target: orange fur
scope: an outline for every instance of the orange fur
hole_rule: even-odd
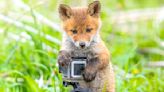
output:
[[[98,20],[99,20],[98,18],[94,18],[90,16],[89,15],[87,12],[87,8],[75,8],[73,9],[72,10],[72,17],[71,15],[70,19],[68,19],[63,22],[63,26],[64,30],[65,31],[69,34],[68,35],[74,39],[74,41],[80,41],[78,40],[86,41],[90,41],[91,37],[90,39],[91,35],[97,34],[96,33],[98,26]],[[73,34],[71,30],[73,29],[76,29],[77,30],[77,34],[75,35]],[[87,27],[88,28],[92,28],[92,31],[89,33],[86,32]]]

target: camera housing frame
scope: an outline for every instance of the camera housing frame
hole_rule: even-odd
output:
[[[76,70],[75,65],[83,65],[83,69],[82,69],[83,71],[86,66],[86,61],[80,61],[76,60],[78,61],[72,61],[71,64],[71,77],[74,78],[81,78],[83,76],[76,74],[75,73],[75,68]],[[80,68],[81,68],[81,67],[80,66]]]
[[[64,75],[62,76],[64,80],[79,80],[83,79],[83,78],[81,74],[84,69],[85,68],[87,63],[86,60],[87,60],[86,57],[72,57],[72,60],[70,64],[66,67],[59,66],[59,71]]]

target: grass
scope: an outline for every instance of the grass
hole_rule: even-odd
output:
[[[64,2],[65,3],[75,5],[79,1],[63,0],[52,0],[48,1],[44,0],[39,1],[31,0],[22,0],[24,1],[16,0],[18,3],[12,3],[13,0],[9,0],[7,3],[5,0],[1,0],[0,3],[0,47],[0,92],[66,92],[70,89],[62,86],[62,81],[61,76],[58,72],[58,67],[56,61],[57,55],[60,48],[61,39],[62,39],[60,27],[59,28],[60,21],[57,12],[58,3]],[[116,77],[116,92],[164,92],[164,69],[160,67],[155,68],[146,66],[148,62],[153,61],[153,62],[160,61],[164,60],[163,47],[164,34],[163,21],[159,22],[154,17],[150,19],[144,20],[139,20],[134,22],[127,19],[125,23],[120,24],[119,21],[113,22],[111,21],[115,12],[121,11],[125,12],[132,11],[137,9],[142,10],[149,8],[153,9],[162,7],[162,0],[154,0],[149,2],[148,0],[137,0],[139,1],[131,0],[128,1],[124,0],[118,0],[102,1],[102,13],[101,17],[103,23],[101,31],[101,35],[106,44],[110,51],[112,56],[112,62],[114,66]],[[84,5],[87,1],[83,0],[79,5]]]

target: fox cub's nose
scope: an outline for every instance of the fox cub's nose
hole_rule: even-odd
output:
[[[80,42],[79,44],[81,48],[85,48],[85,42]]]

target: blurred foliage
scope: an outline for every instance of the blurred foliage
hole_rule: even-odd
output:
[[[0,92],[67,92],[69,88],[62,87],[62,81],[61,76],[58,72],[58,67],[56,61],[57,54],[60,47],[61,39],[62,39],[60,27],[59,28],[60,22],[58,15],[58,4],[63,3],[75,6],[83,6],[88,4],[88,2],[92,2],[92,0],[7,0],[0,0],[0,47]],[[159,67],[155,68],[151,67],[146,67],[146,64],[151,61],[160,61],[164,60],[164,21],[158,21],[154,18],[146,20],[139,20],[134,22],[128,21],[122,24],[117,23],[111,21],[113,17],[116,12],[121,12],[134,11],[137,9],[141,10],[149,9],[153,9],[163,7],[164,1],[162,0],[101,0],[102,6],[102,11],[101,15],[102,21],[101,35],[106,44],[110,51],[112,56],[112,61],[114,65],[116,77],[116,88],[117,92],[164,92],[164,69]],[[117,21],[122,21],[118,19]]]

